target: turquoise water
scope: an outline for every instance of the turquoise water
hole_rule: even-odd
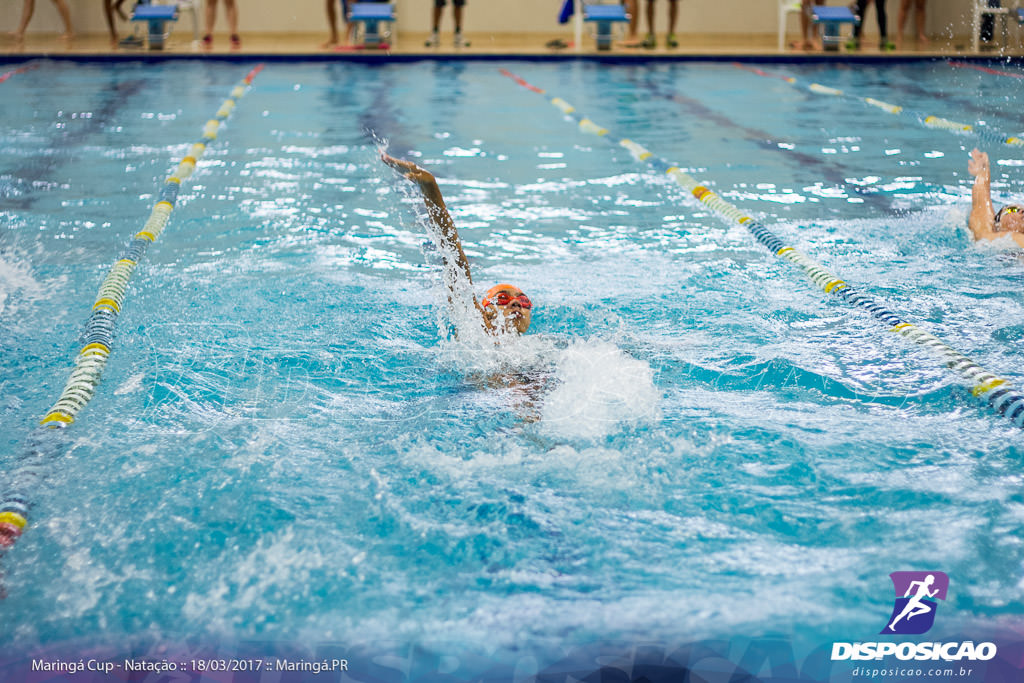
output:
[[[27,534],[3,557],[7,589],[0,639],[25,646],[117,642],[133,637],[367,643],[397,641],[489,651],[496,657],[615,639],[682,640],[777,633],[809,646],[877,635],[892,607],[891,571],[934,568],[950,574],[951,590],[935,629],[944,632],[1017,623],[1024,609],[1020,430],[979,403],[935,359],[833,298],[618,146],[580,132],[549,103],[498,73],[502,66],[574,104],[579,112],[680,166],[813,258],[994,372],[1020,385],[1024,266],[1011,252],[972,246],[964,228],[970,193],[965,161],[976,139],[924,128],[860,104],[808,93],[728,64],[463,63],[430,61],[399,65],[269,64],[237,107],[182,192],[169,226],[134,274],[103,383],[47,463]],[[141,227],[167,176],[250,64],[45,64],[3,83],[0,263],[0,465],[10,468],[62,388],[98,286],[131,235]],[[462,236],[479,291],[508,279],[523,287],[535,304],[532,334],[497,348],[451,337],[437,259],[408,186],[376,159],[378,144],[434,170]],[[1012,80],[937,63],[880,67],[776,65],[763,67],[1011,135],[1024,129]],[[1024,192],[1019,148],[991,148],[997,201]]]

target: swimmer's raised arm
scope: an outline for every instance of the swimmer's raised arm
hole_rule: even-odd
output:
[[[447,283],[452,300],[459,285],[458,279],[464,278],[467,289],[472,286],[472,279],[468,260],[463,250],[457,230],[448,211],[434,176],[428,171],[407,160],[398,159],[382,152],[381,157],[382,161],[418,185],[424,198],[429,216],[442,244],[442,252],[446,270],[453,272],[454,280]],[[481,302],[473,294],[473,304],[482,316],[482,323],[485,330],[492,333],[505,331],[523,334],[530,326],[532,303],[522,290],[516,286],[502,283],[491,288]]]
[[[968,221],[968,225],[975,240],[995,238],[994,227],[994,219],[995,215],[991,201],[990,174],[990,165],[987,153],[981,152],[976,148],[971,151],[971,157],[968,163],[968,171],[974,178],[972,189],[972,206]]]
[[[424,198],[430,220],[436,228],[443,245],[442,253],[446,265],[455,265],[457,273],[464,276],[471,285],[472,281],[469,263],[463,250],[457,230],[447,208],[435,178],[430,172],[407,160],[398,159],[382,152],[381,158],[387,165],[403,174],[405,178],[417,184]],[[455,264],[447,263],[453,253],[455,257]]]
[[[968,163],[968,171],[975,177],[972,189],[972,207],[968,220],[968,225],[975,240],[994,240],[1009,236],[1019,247],[1024,247],[1024,223],[1015,216],[1022,214],[1018,205],[1005,206],[999,213],[995,213],[991,198],[991,174],[989,156],[976,148],[971,151],[971,158]],[[1013,213],[1015,218],[1000,220],[1000,216],[1005,213]]]

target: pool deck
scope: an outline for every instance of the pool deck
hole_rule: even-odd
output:
[[[29,34],[21,46],[8,35],[0,36],[0,58],[85,58],[124,59],[190,57],[204,55],[250,57],[370,58],[497,57],[559,58],[579,56],[621,59],[727,57],[795,60],[848,59],[917,59],[962,57],[1019,60],[1024,54],[1024,45],[1012,43],[1006,48],[995,46],[972,54],[968,37],[939,38],[920,46],[911,38],[906,39],[901,49],[885,52],[879,50],[877,40],[868,34],[860,51],[806,51],[788,48],[779,52],[776,34],[734,35],[679,34],[680,46],[668,50],[661,35],[656,49],[616,46],[611,50],[597,51],[593,38],[585,38],[579,51],[573,49],[571,30],[550,33],[467,35],[472,45],[458,49],[453,47],[451,33],[442,33],[442,46],[425,48],[426,33],[400,33],[389,49],[365,49],[325,46],[327,34],[242,34],[242,48],[231,51],[227,35],[217,34],[211,49],[205,50],[191,41],[191,31],[181,30],[171,34],[162,50],[148,50],[141,47],[111,47],[109,39],[105,34],[78,35],[69,43],[52,34]],[[569,47],[555,48],[547,46],[552,41],[561,41]]]

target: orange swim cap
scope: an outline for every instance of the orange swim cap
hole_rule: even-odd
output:
[[[488,299],[495,295],[498,292],[504,289],[518,290],[522,291],[519,287],[506,283],[501,283],[495,285],[489,289],[485,295],[485,299]]]

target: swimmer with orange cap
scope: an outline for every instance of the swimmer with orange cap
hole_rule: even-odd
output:
[[[997,240],[1008,236],[1019,246],[1024,247],[1024,206],[1017,204],[1009,204],[995,211],[991,200],[990,179],[990,164],[988,155],[975,148],[971,153],[971,158],[968,163],[968,172],[975,177],[972,189],[972,209],[968,218],[968,226],[975,240]]]
[[[463,278],[471,286],[472,280],[468,260],[463,250],[456,228],[448,211],[435,178],[430,172],[409,161],[398,159],[382,152],[381,157],[382,161],[411,181],[417,184],[424,198],[428,214],[432,222],[437,229],[443,245],[442,253],[447,267],[451,268],[457,278]],[[531,320],[532,303],[519,287],[509,284],[498,284],[488,290],[481,302],[473,295],[474,304],[481,314],[484,328],[490,333],[509,332],[522,335],[529,327]],[[450,288],[456,283],[449,283]]]

